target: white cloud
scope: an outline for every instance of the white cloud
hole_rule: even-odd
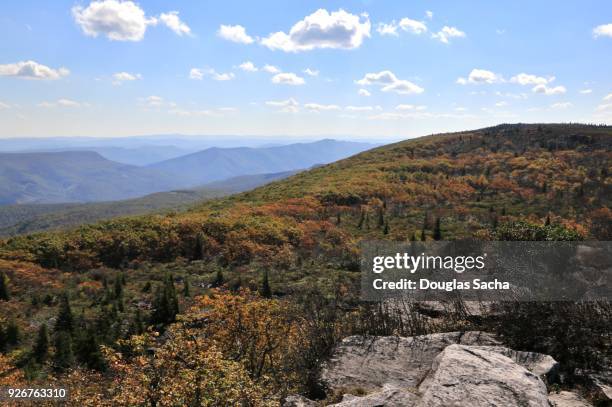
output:
[[[431,20],[432,18],[433,20],[433,17],[434,13],[432,11],[428,10],[425,13],[427,18]]]
[[[367,97],[371,96],[371,93],[367,90],[362,88],[358,90],[358,94],[361,96],[363,96]]]
[[[407,104],[400,104],[395,107],[396,110],[405,111],[422,111],[427,109],[427,107],[422,105],[416,105],[418,106]]]
[[[217,35],[226,40],[238,43],[246,44],[250,44],[254,42],[254,39],[246,33],[246,31],[244,27],[240,25],[221,25],[217,33]]]
[[[320,9],[293,25],[288,34],[282,31],[274,33],[261,40],[262,44],[270,49],[291,52],[307,51],[319,48],[327,48],[354,49],[360,47],[364,39],[370,36],[371,23],[366,13],[361,16],[351,14],[341,9],[330,13],[324,9]]]
[[[209,110],[187,110],[176,108],[168,111],[168,113],[179,116],[184,117],[208,117],[216,115],[213,111]]]
[[[76,6],[72,8],[72,13],[76,22],[81,28],[86,35],[96,37],[101,34],[112,40],[123,41],[139,41],[143,39],[148,25],[153,25],[157,23],[157,19],[153,18],[147,18],[142,8],[132,1],[104,0],[100,1],[93,1],[85,9],[81,6]]]
[[[273,76],[271,80],[273,84],[296,85],[302,85],[306,83],[303,78],[298,76],[294,73],[280,73]]]
[[[462,38],[466,36],[465,32],[461,31],[455,27],[444,26],[439,32],[432,34],[432,38],[437,39],[442,42],[447,44],[450,42],[449,38]]]
[[[264,71],[272,74],[276,74],[281,72],[280,69],[275,66],[266,64],[262,69]]]
[[[380,85],[383,92],[394,92],[400,94],[417,94],[422,93],[424,89],[413,83],[406,80],[399,80],[393,72],[386,70],[376,73],[368,73],[364,76],[365,77],[355,82],[360,85]]]
[[[258,71],[258,68],[250,61],[246,61],[239,65],[239,68],[244,71],[250,72],[254,72]]]
[[[126,72],[119,72],[112,75],[114,82],[112,83],[116,84],[120,84],[125,81],[133,81],[138,80],[143,78],[140,74],[133,74]]]
[[[508,105],[509,104],[505,101],[495,102],[495,107],[503,107]]]
[[[609,94],[602,99],[605,101],[612,101],[612,93],[610,94]]]
[[[378,24],[377,28],[377,32],[381,35],[387,35],[398,36],[398,29],[415,34],[419,35],[423,33],[427,32],[427,27],[424,22],[419,21],[404,17],[397,24],[395,20],[390,23],[382,23]]]
[[[56,107],[80,107],[84,105],[76,101],[64,98],[61,98],[54,102],[49,102],[45,101],[38,104],[39,107],[49,108]]]
[[[580,90],[579,93],[584,94],[590,94],[592,93],[592,89],[582,89],[584,90]]]
[[[427,32],[427,28],[425,23],[407,18],[402,18],[399,23],[399,27],[403,30],[416,34],[421,34]]]
[[[315,77],[319,75],[319,71],[318,70],[314,70],[309,68],[306,68],[303,72],[308,75],[311,76]]]
[[[176,34],[180,36],[185,35],[190,35],[191,31],[190,27],[182,21],[180,20],[178,11],[171,11],[169,12],[160,14],[159,19],[164,24]]]
[[[562,109],[566,109],[573,106],[573,104],[569,102],[557,102],[559,103],[555,103],[550,106],[553,109],[557,109],[561,110]]]
[[[457,83],[463,85],[470,83],[471,84],[491,84],[501,82],[503,82],[503,77],[491,71],[486,70],[482,69],[473,69],[470,73],[467,79],[462,77],[457,79]]]
[[[0,110],[7,109],[11,107],[11,106],[7,104],[0,101]]]
[[[521,85],[544,85],[554,81],[555,77],[544,78],[546,77],[539,77],[535,75],[523,73],[521,73],[512,77],[510,81],[514,83],[517,83]]]
[[[398,35],[397,31],[399,27],[398,26],[395,22],[392,22],[388,24],[386,23],[379,23],[376,30],[380,35],[385,35],[398,36]]]
[[[163,105],[164,104],[164,100],[161,96],[152,95],[146,98],[145,98],[144,102],[149,106],[154,107],[158,107]]]
[[[612,110],[612,103],[607,103],[609,104],[602,104],[597,107],[597,111],[603,111]]]
[[[264,103],[268,106],[280,108],[281,112],[293,113],[297,113],[299,110],[299,104],[294,98],[290,98],[282,101],[267,101]]]
[[[232,73],[219,73],[212,69],[207,69],[203,70],[198,68],[192,68],[189,74],[189,78],[195,80],[202,80],[206,76],[210,76],[213,80],[220,81],[226,81],[231,80],[236,76]]]
[[[324,105],[316,103],[308,103],[303,105],[305,109],[315,112],[328,111],[340,110],[340,107],[337,105]]]
[[[593,31],[593,36],[596,38],[604,36],[607,37],[612,37],[612,23],[608,24],[602,25],[600,25],[594,28]]]
[[[65,68],[54,69],[31,60],[27,61],[23,61],[15,63],[0,65],[0,76],[10,76],[25,79],[56,80],[68,75],[71,72]]]
[[[355,112],[364,111],[373,111],[375,108],[372,106],[347,106],[346,105],[345,110],[350,111],[357,111]]]
[[[533,93],[539,93],[547,95],[553,95],[562,94],[566,93],[566,88],[563,86],[549,87],[543,83],[532,88]]]

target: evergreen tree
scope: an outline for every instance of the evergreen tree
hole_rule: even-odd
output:
[[[60,331],[55,334],[55,342],[54,340],[55,352],[53,362],[54,368],[59,371],[63,371],[70,367],[74,362],[74,356],[72,346],[72,340],[71,336],[68,332],[64,331]]]
[[[216,273],[215,278],[212,284],[213,287],[221,287],[224,283],[224,278],[222,270],[220,267],[218,267]]]
[[[272,292],[270,287],[269,280],[268,272],[269,271],[265,270],[263,276],[262,282],[262,286],[260,292],[261,296],[265,298],[271,298],[272,296]]]
[[[183,290],[183,296],[187,298],[191,296],[190,291],[190,287],[189,282],[187,278],[184,279]]]
[[[340,225],[341,223],[341,213],[342,212],[338,211],[336,216],[337,218],[337,225]]]
[[[144,331],[144,326],[140,309],[137,309],[130,329],[131,334],[136,335],[140,335],[145,332]]]
[[[88,368],[103,371],[106,369],[106,365],[99,346],[97,338],[93,330],[90,328],[84,331],[78,338],[76,349],[77,358],[80,362],[85,364]]]
[[[420,240],[424,242],[425,240],[426,242],[426,235],[424,227],[421,231],[420,238]]]
[[[417,241],[416,233],[414,231],[411,236],[410,241],[413,242]]]
[[[0,300],[8,301],[10,298],[10,296],[8,284],[8,279],[5,274],[4,272],[0,272]]]
[[[195,243],[193,260],[200,260],[203,258],[204,246],[204,237],[202,233],[199,233],[196,235],[196,239]]]
[[[151,322],[154,324],[168,324],[174,322],[175,318],[179,311],[178,306],[178,300],[172,276],[168,274],[165,278],[162,286],[158,288],[153,311],[151,318]]]
[[[383,208],[379,208],[378,213],[378,225],[379,227],[383,227],[385,223],[384,212]]]
[[[4,328],[0,323],[0,353],[6,352],[8,345]]]
[[[14,319],[11,319],[8,324],[6,328],[5,333],[6,343],[10,346],[14,346],[18,344],[20,340],[20,335],[19,328]]]
[[[143,293],[147,293],[151,291],[151,282],[149,281],[147,281],[144,285],[142,289],[142,291]]]
[[[357,227],[360,229],[362,229],[365,219],[365,211],[362,209],[360,213],[360,216],[359,221]]]
[[[73,331],[74,325],[73,315],[71,309],[67,293],[65,293],[60,297],[60,302],[58,314],[55,326],[55,332],[62,331],[71,333]]]
[[[547,215],[544,226],[550,226],[551,224],[550,214],[547,214]]]
[[[386,221],[384,227],[383,231],[384,235],[388,235],[389,231],[389,226],[388,221]]]
[[[441,226],[441,222],[440,218],[436,218],[435,225],[433,233],[433,239],[437,241],[441,240],[442,238]]]
[[[33,350],[33,357],[37,363],[42,364],[46,359],[48,355],[49,340],[48,336],[48,332],[46,324],[42,324],[39,329],[36,341]]]
[[[123,291],[123,287],[121,275],[118,274],[115,278],[114,287],[114,298],[120,298],[122,295]]]

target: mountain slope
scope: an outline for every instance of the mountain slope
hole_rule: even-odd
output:
[[[44,203],[65,202],[80,202],[123,199],[140,196],[157,191],[172,189],[175,182],[172,178],[158,171],[117,163],[106,159],[97,153],[84,151],[48,153],[0,153],[0,204],[46,202]]]
[[[335,161],[368,149],[373,147],[373,144],[328,140],[322,140],[314,143],[299,143],[283,146],[260,148],[241,147],[237,148],[211,148],[195,153],[154,164],[148,167],[170,174],[175,174],[180,177],[185,186],[198,185],[241,175],[273,173],[311,167],[316,164],[323,164]]]
[[[196,202],[241,192],[293,175],[298,171],[238,177],[216,182],[191,190],[180,190],[164,192],[159,192],[133,199],[108,202],[75,203],[63,204],[28,204],[0,206],[0,236],[8,236],[76,226],[121,216],[144,214],[165,210],[178,210]]]
[[[606,240],[611,237],[612,175],[612,127],[574,125],[504,125],[480,130],[425,137],[378,148],[335,163],[317,168],[239,195],[205,203],[177,216],[149,216],[105,222],[66,233],[13,238],[0,248],[9,257],[29,253],[42,265],[52,264],[69,270],[82,263],[116,266],[130,260],[169,261],[178,257],[214,259],[225,265],[247,264],[257,259],[265,263],[292,262],[297,258],[318,258],[347,267],[354,267],[358,250],[356,243],[363,239],[407,240],[415,235],[431,240],[437,222],[443,239],[472,238],[494,238],[496,225],[520,220],[540,224],[548,217],[551,223],[579,236]],[[70,241],[72,246],[59,256],[55,247],[61,241]],[[130,247],[119,252],[112,248],[128,240]],[[165,236],[176,236],[168,241]]]

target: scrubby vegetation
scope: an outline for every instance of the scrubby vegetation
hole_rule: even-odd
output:
[[[13,237],[0,242],[0,323],[4,347],[0,359],[0,385],[27,381],[72,383],[73,402],[78,405],[219,405],[219,400],[239,400],[245,405],[275,404],[290,391],[321,398],[326,394],[318,383],[318,368],[338,340],[350,334],[409,335],[456,329],[493,329],[517,348],[548,352],[566,365],[568,376],[599,367],[591,361],[610,349],[610,308],[598,308],[601,317],[583,325],[589,311],[563,307],[511,309],[490,318],[470,318],[460,306],[435,323],[418,312],[418,304],[406,304],[402,310],[382,304],[365,304],[359,301],[359,242],[364,239],[409,240],[448,240],[471,238],[494,240],[552,240],[609,239],[612,232],[612,127],[569,125],[503,125],[483,130],[432,136],[383,147],[248,192],[198,205],[185,213],[116,219],[71,230]],[[562,331],[571,333],[571,343],[590,343],[578,350],[558,338]],[[520,328],[528,317],[534,327],[529,333]],[[19,339],[7,341],[9,328]]]

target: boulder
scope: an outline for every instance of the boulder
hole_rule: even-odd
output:
[[[475,331],[473,332],[458,332],[442,333],[404,338],[400,337],[372,337],[352,336],[344,339],[336,349],[330,361],[323,366],[321,377],[323,384],[332,392],[359,387],[367,391],[379,391],[386,384],[399,388],[416,389],[430,369],[434,358],[448,346],[453,344],[491,346],[499,345],[498,341],[491,334]]]
[[[573,392],[567,391],[562,391],[557,393],[550,393],[548,397],[552,407],[593,407],[593,405],[579,395]]]
[[[348,394],[345,394],[341,402],[331,405],[335,407],[368,407],[391,406],[412,406],[416,404],[419,399],[417,395],[407,390],[399,388],[389,385],[385,385],[381,391],[374,392],[364,396],[360,397]]]
[[[283,407],[316,407],[317,403],[300,395],[291,395],[286,397],[284,402],[282,404]]]
[[[539,377],[500,353],[476,347],[460,345],[449,345],[434,360],[430,372],[419,387],[420,401],[414,406],[423,407],[439,407],[464,406],[549,407],[546,386]]]
[[[511,359],[516,363],[522,366],[543,379],[545,379],[548,384],[556,382],[558,379],[559,364],[555,359],[548,355],[534,352],[530,352],[518,351],[500,346],[477,346],[477,348],[499,353]]]

